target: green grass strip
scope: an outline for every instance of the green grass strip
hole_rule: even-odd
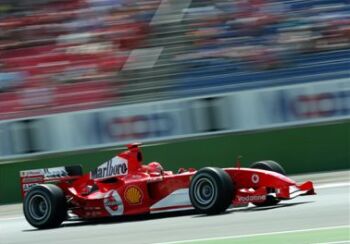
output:
[[[173,242],[174,244],[178,243],[209,244],[254,244],[258,243],[279,244],[329,244],[336,244],[337,242],[342,243],[350,243],[350,226],[346,227],[332,228],[328,229],[324,228],[317,230],[307,230],[305,231],[301,230],[284,232],[268,233],[257,234],[250,236],[243,236],[231,237],[225,238],[225,237],[214,239],[216,238],[211,238],[207,240],[204,239],[200,240],[194,240]]]

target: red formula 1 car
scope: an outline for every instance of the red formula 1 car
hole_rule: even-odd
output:
[[[23,209],[26,219],[33,226],[39,228],[48,228],[57,227],[70,216],[75,215],[83,219],[99,218],[110,216],[133,215],[186,209],[193,208],[202,213],[215,214],[223,212],[230,206],[240,206],[252,203],[258,206],[265,206],[277,204],[281,200],[291,199],[299,195],[315,195],[312,182],[307,182],[300,185],[284,175],[284,169],[274,161],[263,161],[254,163],[251,168],[221,168],[208,167],[198,170],[190,169],[186,170],[182,169],[177,173],[169,171],[164,171],[160,163],[154,162],[142,166],[142,154],[137,143],[128,145],[128,150],[107,161],[88,174],[82,174],[81,166],[60,167],[25,171],[20,171],[22,191],[24,199]]]

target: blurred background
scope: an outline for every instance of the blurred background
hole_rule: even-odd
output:
[[[350,160],[350,0],[344,0],[84,0],[0,0],[0,181],[8,179],[8,173],[17,174],[20,169],[59,164],[67,164],[73,161],[91,166],[113,154],[108,151],[102,152],[95,149],[113,148],[132,141],[161,144],[145,148],[147,159],[162,160],[171,168],[201,165],[214,162],[224,166],[231,164],[235,156],[242,154],[249,160],[274,159],[284,161],[287,169],[294,173],[349,168]]]
[[[344,78],[349,77],[350,33],[350,8],[348,0],[287,0],[283,1],[269,0],[147,0],[136,1],[131,0],[1,0],[0,7],[0,117],[5,119],[92,108],[215,93],[255,87],[263,87]]]

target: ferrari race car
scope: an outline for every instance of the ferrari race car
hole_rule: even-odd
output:
[[[21,171],[20,176],[23,201],[23,209],[26,220],[33,226],[40,229],[57,227],[64,221],[74,216],[83,219],[101,218],[110,216],[133,215],[188,209],[195,209],[201,213],[208,214],[217,214],[223,212],[231,206],[245,206],[251,203],[257,206],[265,206],[274,205],[283,200],[288,200],[300,195],[310,195],[315,194],[312,182],[308,181],[300,185],[284,175],[285,171],[278,163],[271,161],[261,161],[252,164],[251,168],[223,168],[207,167],[197,170],[191,168],[186,170],[182,168],[176,173],[164,170],[160,163],[152,162],[147,165],[142,165],[142,154],[138,143],[128,145],[127,150],[114,157],[87,174],[82,174],[82,166],[73,166]]]

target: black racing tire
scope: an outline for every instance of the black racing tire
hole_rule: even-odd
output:
[[[278,173],[284,175],[286,175],[285,169],[278,163],[274,161],[268,160],[264,161],[261,161],[253,163],[250,168],[261,169]],[[254,203],[253,201],[253,204],[259,207],[272,206],[277,204],[281,201],[275,197],[267,194],[266,199],[264,202],[258,202]],[[273,192],[273,189],[267,189],[268,191]]]
[[[234,186],[231,178],[228,173],[223,170],[219,168],[211,167],[206,167],[196,172],[191,181],[189,190],[189,194],[191,202],[194,208],[201,213],[210,214],[218,214],[224,212],[228,208],[232,201],[234,196]]]
[[[264,161],[261,161],[253,163],[250,167],[251,168],[261,169],[275,172],[279,173],[283,175],[286,175],[286,172],[284,168],[278,163],[274,161],[268,160]]]
[[[52,228],[58,227],[67,217],[67,210],[66,201],[64,193],[61,188],[55,185],[49,184],[41,184],[33,187],[26,195],[24,199],[23,207],[23,211],[26,219],[31,225],[39,229],[43,229]]]

